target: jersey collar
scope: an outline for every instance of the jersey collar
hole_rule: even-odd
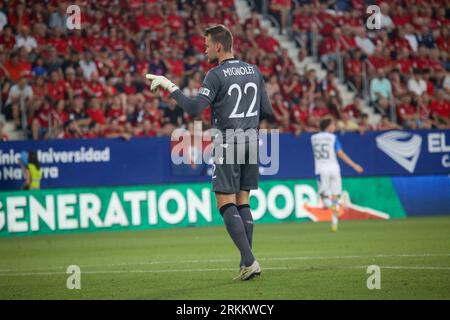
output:
[[[233,58],[229,58],[224,60],[220,63],[221,65],[228,61],[238,60],[234,57]]]

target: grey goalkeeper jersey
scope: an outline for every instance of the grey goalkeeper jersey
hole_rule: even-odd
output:
[[[212,109],[211,116],[211,126],[221,131],[224,138],[229,139],[233,137],[248,137],[247,141],[257,139],[257,129],[259,124],[261,113],[272,115],[272,109],[271,104],[266,92],[263,76],[257,67],[236,59],[229,59],[224,61],[219,65],[211,69],[207,74],[197,96],[193,99],[188,99],[178,90],[172,93],[172,97],[178,102],[179,106],[186,110],[190,115],[195,115],[201,112],[206,106],[210,105]],[[243,141],[238,138],[232,138],[237,142]]]

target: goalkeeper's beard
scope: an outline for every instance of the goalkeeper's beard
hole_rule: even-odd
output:
[[[208,57],[208,60],[210,64],[217,64],[219,60],[220,59],[216,56],[217,57]]]

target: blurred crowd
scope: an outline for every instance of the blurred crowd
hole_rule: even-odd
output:
[[[151,93],[145,73],[162,74],[177,84],[187,96],[196,96],[205,74],[212,66],[204,58],[204,28],[221,23],[229,27],[234,36],[234,51],[236,57],[257,65],[265,77],[267,90],[273,104],[274,117],[262,119],[261,126],[299,134],[305,131],[317,131],[320,118],[331,115],[336,118],[341,131],[407,128],[449,127],[449,96],[450,90],[448,66],[449,31],[448,7],[437,1],[426,2],[391,1],[382,8],[386,21],[381,31],[369,33],[363,28],[365,19],[362,1],[333,1],[328,4],[323,1],[270,1],[270,10],[279,15],[283,27],[287,24],[286,11],[294,10],[293,30],[300,47],[299,59],[303,60],[311,51],[311,34],[315,30],[321,34],[320,52],[324,66],[328,69],[327,77],[319,82],[315,70],[306,70],[303,75],[298,74],[287,52],[261,25],[256,10],[244,23],[239,21],[233,0],[209,1],[104,0],[56,1],[0,0],[0,58],[1,112],[15,124],[17,130],[27,129],[30,139],[43,139],[154,136],[169,135],[177,127],[189,127],[193,120],[165,92]],[[383,116],[381,122],[373,128],[362,108],[363,101],[358,95],[350,105],[343,105],[336,82],[336,50],[345,56],[345,78],[352,82],[358,91],[362,90],[361,63],[370,65],[370,84],[373,108]],[[81,7],[81,29],[69,30],[67,8],[71,3]],[[392,122],[387,111],[392,100],[397,106],[398,122]],[[198,118],[207,129],[210,124],[210,111],[208,107]],[[0,122],[0,139],[7,139]]]
[[[300,61],[312,53],[313,42],[317,41],[318,56],[323,66],[331,73],[342,73],[346,84],[362,98],[365,92],[374,111],[382,116],[382,120],[376,128],[396,127],[409,129],[450,128],[450,1],[442,0],[423,1],[419,0],[374,1],[354,0],[310,1],[301,0],[272,0],[268,10],[279,19],[282,33],[286,34],[286,14],[292,11],[292,34],[301,48],[299,56]],[[365,114],[355,111],[359,102],[355,101],[354,106],[343,106],[339,99],[327,100],[329,111],[341,121],[341,125],[344,129],[355,128],[358,123],[364,123]],[[379,9],[379,20],[375,18],[374,11],[367,13],[368,5],[377,5]]]

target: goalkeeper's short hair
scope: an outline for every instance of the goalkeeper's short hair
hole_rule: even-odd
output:
[[[204,33],[205,37],[210,36],[213,42],[222,44],[223,47],[226,52],[231,52],[231,51],[233,44],[233,37],[229,29],[223,25],[221,23],[220,25],[214,26],[206,29]]]

